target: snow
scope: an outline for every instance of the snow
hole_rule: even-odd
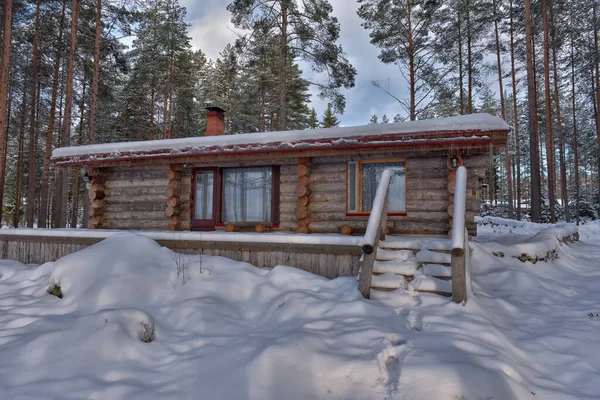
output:
[[[465,244],[465,223],[466,201],[467,175],[467,171],[464,166],[460,166],[456,171],[456,175],[454,199],[454,214],[452,228],[451,243],[452,249],[463,249]]]
[[[0,261],[0,399],[161,399],[170,398],[245,399],[399,399],[406,400],[507,399],[597,399],[600,392],[600,343],[598,339],[600,304],[600,221],[579,227],[579,242],[561,241],[557,238],[575,231],[572,227],[495,220],[496,225],[480,224],[477,242],[470,242],[472,290],[465,305],[454,304],[449,298],[415,291],[415,286],[440,289],[449,282],[416,275],[414,281],[389,292],[372,291],[372,300],[361,299],[354,277],[329,280],[284,265],[268,270],[219,257],[178,255],[144,236],[128,233],[112,235],[102,242],[52,263],[36,266],[5,260]],[[530,254],[543,254],[551,243],[557,256],[533,263],[510,256],[510,246],[528,245]],[[61,286],[62,300],[45,292],[52,285]],[[500,249],[508,252],[502,257],[494,254]]]
[[[463,116],[388,124],[375,124],[363,126],[293,131],[249,133],[245,134],[160,140],[99,144],[58,148],[53,151],[52,158],[56,160],[94,155],[89,161],[110,158],[119,158],[122,154],[133,153],[144,153],[145,156],[199,154],[226,149],[230,151],[263,150],[275,146],[280,149],[310,147],[319,146],[318,141],[328,141],[320,145],[349,145],[362,137],[385,137],[391,135],[408,135],[448,133],[459,132],[467,135],[510,130],[508,124],[500,118],[487,114],[472,114]],[[428,138],[418,138],[414,140],[424,140]]]
[[[331,234],[314,234],[306,235],[279,233],[233,233],[215,231],[207,232],[198,232],[186,231],[178,232],[145,230],[139,231],[133,230],[129,232],[155,240],[164,241],[168,240],[197,241],[208,241],[224,243],[257,243],[280,244],[315,245],[348,246],[362,246],[363,238],[359,236],[350,236]],[[42,237],[73,238],[104,239],[124,233],[123,230],[86,229],[54,228],[48,229],[38,228],[20,228],[16,229],[0,229],[0,235],[12,236],[16,238],[25,236]]]

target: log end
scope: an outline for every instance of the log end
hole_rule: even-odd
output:
[[[341,233],[344,235],[351,235],[352,233],[352,227],[347,225],[344,225],[341,229]]]

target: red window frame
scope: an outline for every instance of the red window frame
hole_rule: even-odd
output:
[[[279,226],[280,220],[280,165],[256,165],[258,166],[206,167],[192,168],[192,190],[190,195],[191,213],[191,223],[190,228],[197,231],[206,230],[214,230],[216,226],[225,226],[222,217],[223,185],[223,171],[230,168],[272,168],[271,197],[271,221],[261,221],[267,223],[272,223],[274,227]],[[211,227],[207,227],[206,221],[194,219],[195,213],[194,207],[195,205],[196,183],[196,173],[202,171],[208,171],[206,170],[214,171],[215,175],[213,193],[213,218]]]

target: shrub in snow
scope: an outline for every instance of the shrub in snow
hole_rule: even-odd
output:
[[[47,293],[55,296],[62,299],[63,297],[63,295],[60,286],[53,284],[52,284],[48,287],[47,292]]]

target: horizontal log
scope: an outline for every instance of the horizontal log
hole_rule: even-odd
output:
[[[346,195],[345,191],[343,192],[335,192],[327,193],[321,192],[317,193],[313,192],[310,196],[310,202],[331,202],[346,203]]]
[[[407,190],[406,194],[407,200],[408,205],[413,201],[432,200],[444,200],[448,199],[448,193],[445,187],[444,190],[425,189],[423,190]]]
[[[308,208],[304,206],[298,206],[295,211],[295,214],[298,219],[302,219],[307,218],[307,217],[309,214]]]
[[[164,167],[147,167],[143,169],[138,169],[122,168],[108,171],[103,175],[107,180],[122,181],[129,181],[131,180],[136,181],[148,179],[158,179],[165,178],[166,173],[167,169]]]
[[[307,196],[305,195],[298,198],[297,202],[299,206],[307,206],[309,202],[309,196]]]
[[[140,212],[133,211],[131,212],[105,212],[104,214],[105,220],[148,220],[146,221],[159,220],[166,221],[169,219],[165,215],[165,211],[157,211],[148,212],[144,211]]]
[[[169,167],[171,171],[181,171],[182,169],[182,164],[178,163],[174,163],[176,164],[170,164]]]
[[[165,185],[160,187],[133,187],[133,186],[113,188],[106,188],[105,192],[107,196],[112,201],[117,198],[124,197],[134,197],[137,195],[155,195],[159,197],[163,197],[161,201],[164,201],[165,195],[167,188],[167,182],[165,179]]]
[[[192,176],[190,175],[183,175],[181,179],[182,184],[187,185],[191,185],[192,183]]]
[[[180,171],[176,171],[170,170],[167,173],[167,179],[170,180],[181,180],[183,175],[184,174]]]
[[[162,178],[153,178],[137,180],[107,180],[104,185],[108,189],[122,188],[141,187],[160,187],[165,188],[168,184],[168,180],[164,177]]]
[[[100,216],[104,214],[105,210],[101,208],[89,208],[88,211],[88,216],[92,217],[96,216]]]
[[[309,202],[308,208],[310,212],[337,212],[346,213],[346,201],[340,202],[335,202]]]
[[[300,176],[299,178],[298,176],[297,182],[299,185],[308,186],[310,182],[309,178],[306,176]]]
[[[322,163],[317,165],[313,165],[311,169],[312,169],[311,174],[336,174],[345,173],[347,169],[347,164],[346,160],[341,162],[334,162]]]
[[[168,187],[171,188],[175,189],[179,191],[183,191],[184,187],[184,186],[180,181],[176,180],[171,180],[169,181],[168,182]]]
[[[107,220],[103,222],[102,227],[105,229],[112,229],[135,230],[165,230],[167,225],[166,220]]]
[[[95,184],[104,184],[106,180],[106,176],[104,175],[93,176],[90,182],[92,185]]]
[[[93,208],[101,208],[105,207],[106,203],[105,200],[99,199],[98,199],[90,202],[90,207]]]
[[[295,189],[296,194],[298,197],[311,195],[310,194],[312,189],[307,186],[301,185],[296,185],[296,191]]]
[[[447,187],[449,193],[454,194],[455,192],[455,188],[456,182],[453,180],[448,182]]]
[[[254,227],[254,232],[261,233],[267,232],[271,230],[271,228],[270,226],[266,226],[262,224],[256,224]]]
[[[447,183],[448,183],[447,179],[443,178],[433,178],[431,179],[407,179],[406,185],[407,191],[425,190],[423,189],[431,190],[433,189],[438,190],[442,190],[447,188]]]
[[[326,193],[330,193],[336,191],[338,191],[342,193],[346,193],[346,181],[341,181],[339,182],[312,182],[310,186],[312,192],[317,193],[321,192]]]
[[[166,192],[166,196],[170,198],[171,197],[181,197],[182,193],[181,189],[176,188],[168,187]]]
[[[106,191],[105,190],[105,184],[103,183],[97,183],[93,182],[90,186],[89,191],[102,192]]]
[[[310,167],[307,165],[305,165],[299,164],[296,169],[296,174],[298,177],[307,176],[307,177],[310,176],[311,170],[310,172]]]
[[[490,160],[488,155],[477,155],[473,156],[462,156],[463,161],[463,165],[469,170],[471,168],[481,168],[490,169]]]
[[[226,232],[236,232],[240,231],[240,226],[239,226],[232,224],[226,224]]]
[[[180,223],[180,221],[179,217],[174,215],[169,217],[168,222],[169,224],[176,225]]]
[[[341,233],[344,235],[351,235],[352,233],[352,227],[348,225],[344,225],[341,229]]]
[[[310,223],[311,222],[309,218],[298,219],[298,227],[307,227]]]
[[[428,212],[431,211],[433,212],[440,211],[447,211],[448,205],[448,201],[444,199],[445,200],[430,200],[408,201],[407,204],[407,213],[424,211]]]
[[[99,200],[104,199],[106,195],[104,191],[89,191],[88,194],[89,199],[93,201],[94,200]]]
[[[448,223],[449,216],[445,210],[441,212],[413,212],[409,213],[405,216],[388,216],[388,221],[406,221],[428,223],[432,222],[437,223]],[[346,216],[345,212],[311,212],[311,220],[316,222],[321,221],[340,222],[340,223],[352,221],[360,221],[364,225],[368,220],[369,215],[353,216]]]
[[[312,172],[310,179],[310,182],[316,183],[319,182],[341,182],[346,183],[346,172],[332,173],[316,173]]]
[[[301,157],[297,159],[297,163],[300,165],[307,166],[310,164],[311,159],[308,157]]]
[[[101,169],[97,167],[92,167],[90,170],[90,175],[94,177],[102,174]]]
[[[102,216],[98,215],[94,216],[93,215],[90,219],[90,224],[94,226],[95,227],[99,226],[103,221],[103,220]]]
[[[182,202],[180,198],[174,197],[169,197],[167,200],[167,206],[170,207],[180,207]]]
[[[177,216],[181,214],[181,208],[177,207],[167,207],[165,211],[164,210],[165,215],[169,217],[173,216]]]

